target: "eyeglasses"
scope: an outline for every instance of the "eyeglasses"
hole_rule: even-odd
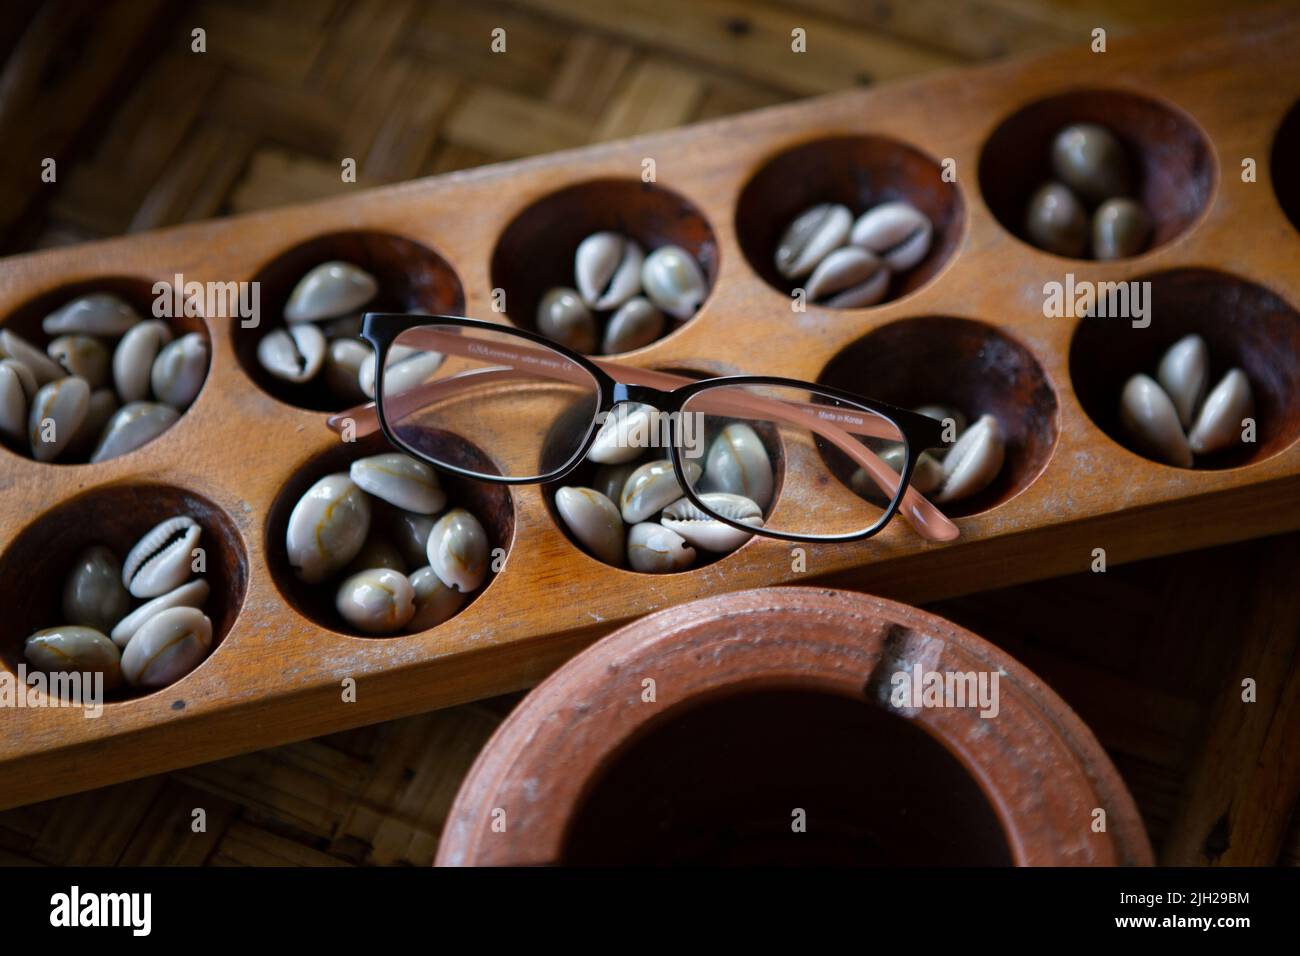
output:
[[[701,380],[589,358],[532,332],[465,317],[366,313],[361,335],[375,350],[374,402],[330,416],[328,426],[358,439],[380,430],[398,448],[440,469],[481,481],[508,484],[547,483],[567,477],[590,457],[605,463],[636,459],[656,447],[663,449],[677,483],[673,498],[683,496],[707,516],[735,528],[783,540],[845,542],[871,537],[899,513],[925,538],[941,542],[957,538],[957,527],[909,484],[917,457],[926,449],[944,447],[943,424],[929,417],[827,386],[771,376],[731,376]],[[760,527],[742,519],[720,492],[751,498],[765,513]],[[884,459],[902,462],[896,471]]]

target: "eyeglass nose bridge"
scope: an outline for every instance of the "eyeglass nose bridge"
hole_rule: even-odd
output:
[[[666,391],[648,386],[615,382],[613,389],[612,397],[613,407],[625,403],[636,403],[645,404],[661,409],[667,406],[663,399],[670,394]]]

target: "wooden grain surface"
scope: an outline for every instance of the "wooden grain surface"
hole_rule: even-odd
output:
[[[9,53],[0,93],[0,128],[25,117],[42,145],[59,142],[60,182],[36,191],[7,175],[0,190],[6,248],[46,246],[352,191],[338,180],[337,156],[358,155],[363,186],[649,131],[854,84],[869,83],[1076,40],[1097,21],[1119,33],[1169,17],[1167,4],[887,3],[864,5],[821,0],[786,7],[733,3],[635,4],[616,22],[594,5],[538,0],[517,5],[383,4],[320,4],[309,9],[288,3],[171,5],[160,17],[86,4],[74,18],[40,10],[24,33],[22,3],[0,33],[0,52]],[[0,814],[0,861],[427,862],[456,782],[509,701],[472,704]],[[1229,691],[1215,683],[1141,693],[1152,677],[1106,665],[1130,654],[1100,655],[1091,667],[1074,661],[1071,638],[1040,635],[1037,668],[1081,712],[1115,754],[1160,846],[1172,819],[1180,820],[1177,859],[1190,860],[1206,842],[1198,829],[1231,794],[1215,782],[1223,745],[1201,754],[1197,742],[1234,734],[1239,715],[1222,701],[1208,730],[1195,716]],[[997,543],[925,569],[899,561],[877,581],[846,580],[915,599],[960,590],[969,564],[1011,562],[1025,548],[1045,575],[1082,567],[1077,550],[1097,535],[1081,531],[1067,546]],[[89,62],[57,115],[32,109],[29,91],[65,32],[100,16],[155,55]],[[1094,601],[1112,604],[1123,579],[1142,565],[1113,571],[1104,588],[1090,575],[972,598],[971,615],[991,607],[1004,615],[983,625],[952,615],[997,642],[1025,599],[1098,587]],[[826,57],[796,76],[765,64],[764,45],[785,38],[792,18],[831,42]],[[1266,758],[1262,779],[1294,797],[1295,780],[1275,724],[1247,736]],[[1229,550],[1228,562],[1187,575],[1186,556],[1150,565],[1155,580],[1209,581],[1248,579]],[[1111,537],[1122,557],[1179,550],[1190,542],[1177,515],[1161,522],[1158,539],[1125,556],[1123,535]],[[196,18],[230,42],[213,43],[204,62],[173,52]],[[1262,842],[1241,859],[1255,863],[1277,857],[1278,807],[1264,806],[1270,824],[1235,843]],[[1277,502],[1236,502],[1240,534],[1261,534],[1277,516]],[[478,37],[500,20],[519,56],[490,61]],[[1284,613],[1281,638],[1264,640],[1254,652],[1273,674],[1287,662]],[[546,668],[523,656],[502,664],[519,686],[540,677]],[[1222,651],[1223,637],[1188,615],[1187,632],[1205,642],[1206,661]],[[1129,596],[1152,623],[1169,610],[1137,586]],[[208,835],[193,835],[181,826],[194,806],[210,807]],[[557,659],[594,636],[596,627],[552,647]],[[1110,686],[1133,690],[1128,712],[1100,689]],[[481,692],[472,673],[449,673],[471,695]],[[103,840],[85,839],[87,814],[99,822]],[[1250,116],[1224,125],[1229,134],[1243,135]],[[288,724],[276,732],[299,737],[308,725]],[[246,256],[293,242],[282,235]],[[198,747],[220,747],[209,734]],[[152,827],[159,816],[178,826]]]

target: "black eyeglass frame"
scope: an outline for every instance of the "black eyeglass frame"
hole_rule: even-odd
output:
[[[647,386],[620,382],[586,356],[530,330],[462,316],[366,312],[363,318],[361,337],[375,349],[376,365],[374,391],[377,420],[384,436],[396,447],[419,456],[433,466],[474,480],[507,485],[545,484],[564,478],[583,462],[599,431],[598,422],[624,403],[643,403],[670,415],[671,460],[679,486],[690,501],[711,517],[736,529],[786,541],[816,543],[837,543],[864,540],[880,532],[898,512],[921,451],[950,446],[943,436],[944,423],[916,412],[825,385],[775,376],[739,375],[704,379],[667,391]],[[677,430],[678,412],[691,397],[710,388],[740,385],[779,386],[804,389],[842,401],[887,418],[899,431],[906,451],[897,491],[876,523],[861,531],[839,535],[811,535],[754,527],[712,511],[688,481]],[[388,420],[383,399],[385,365],[390,348],[403,331],[430,325],[464,327],[517,337],[563,356],[589,373],[600,390],[600,403],[580,447],[563,465],[542,476],[518,478],[480,472],[432,459],[398,438]]]

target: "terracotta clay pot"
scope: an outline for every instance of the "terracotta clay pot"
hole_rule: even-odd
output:
[[[437,865],[828,863],[832,864],[1151,865],[1152,854],[1134,803],[1098,742],[1074,713],[1034,675],[993,645],[941,618],[901,604],[861,594],[809,588],[768,588],[705,599],[652,615],[619,630],[579,655],[536,688],[505,721],[477,760],[457,797],[439,849]],[[902,678],[931,672],[983,673],[989,692],[997,673],[997,716],[981,716],[980,706],[895,706]]]

